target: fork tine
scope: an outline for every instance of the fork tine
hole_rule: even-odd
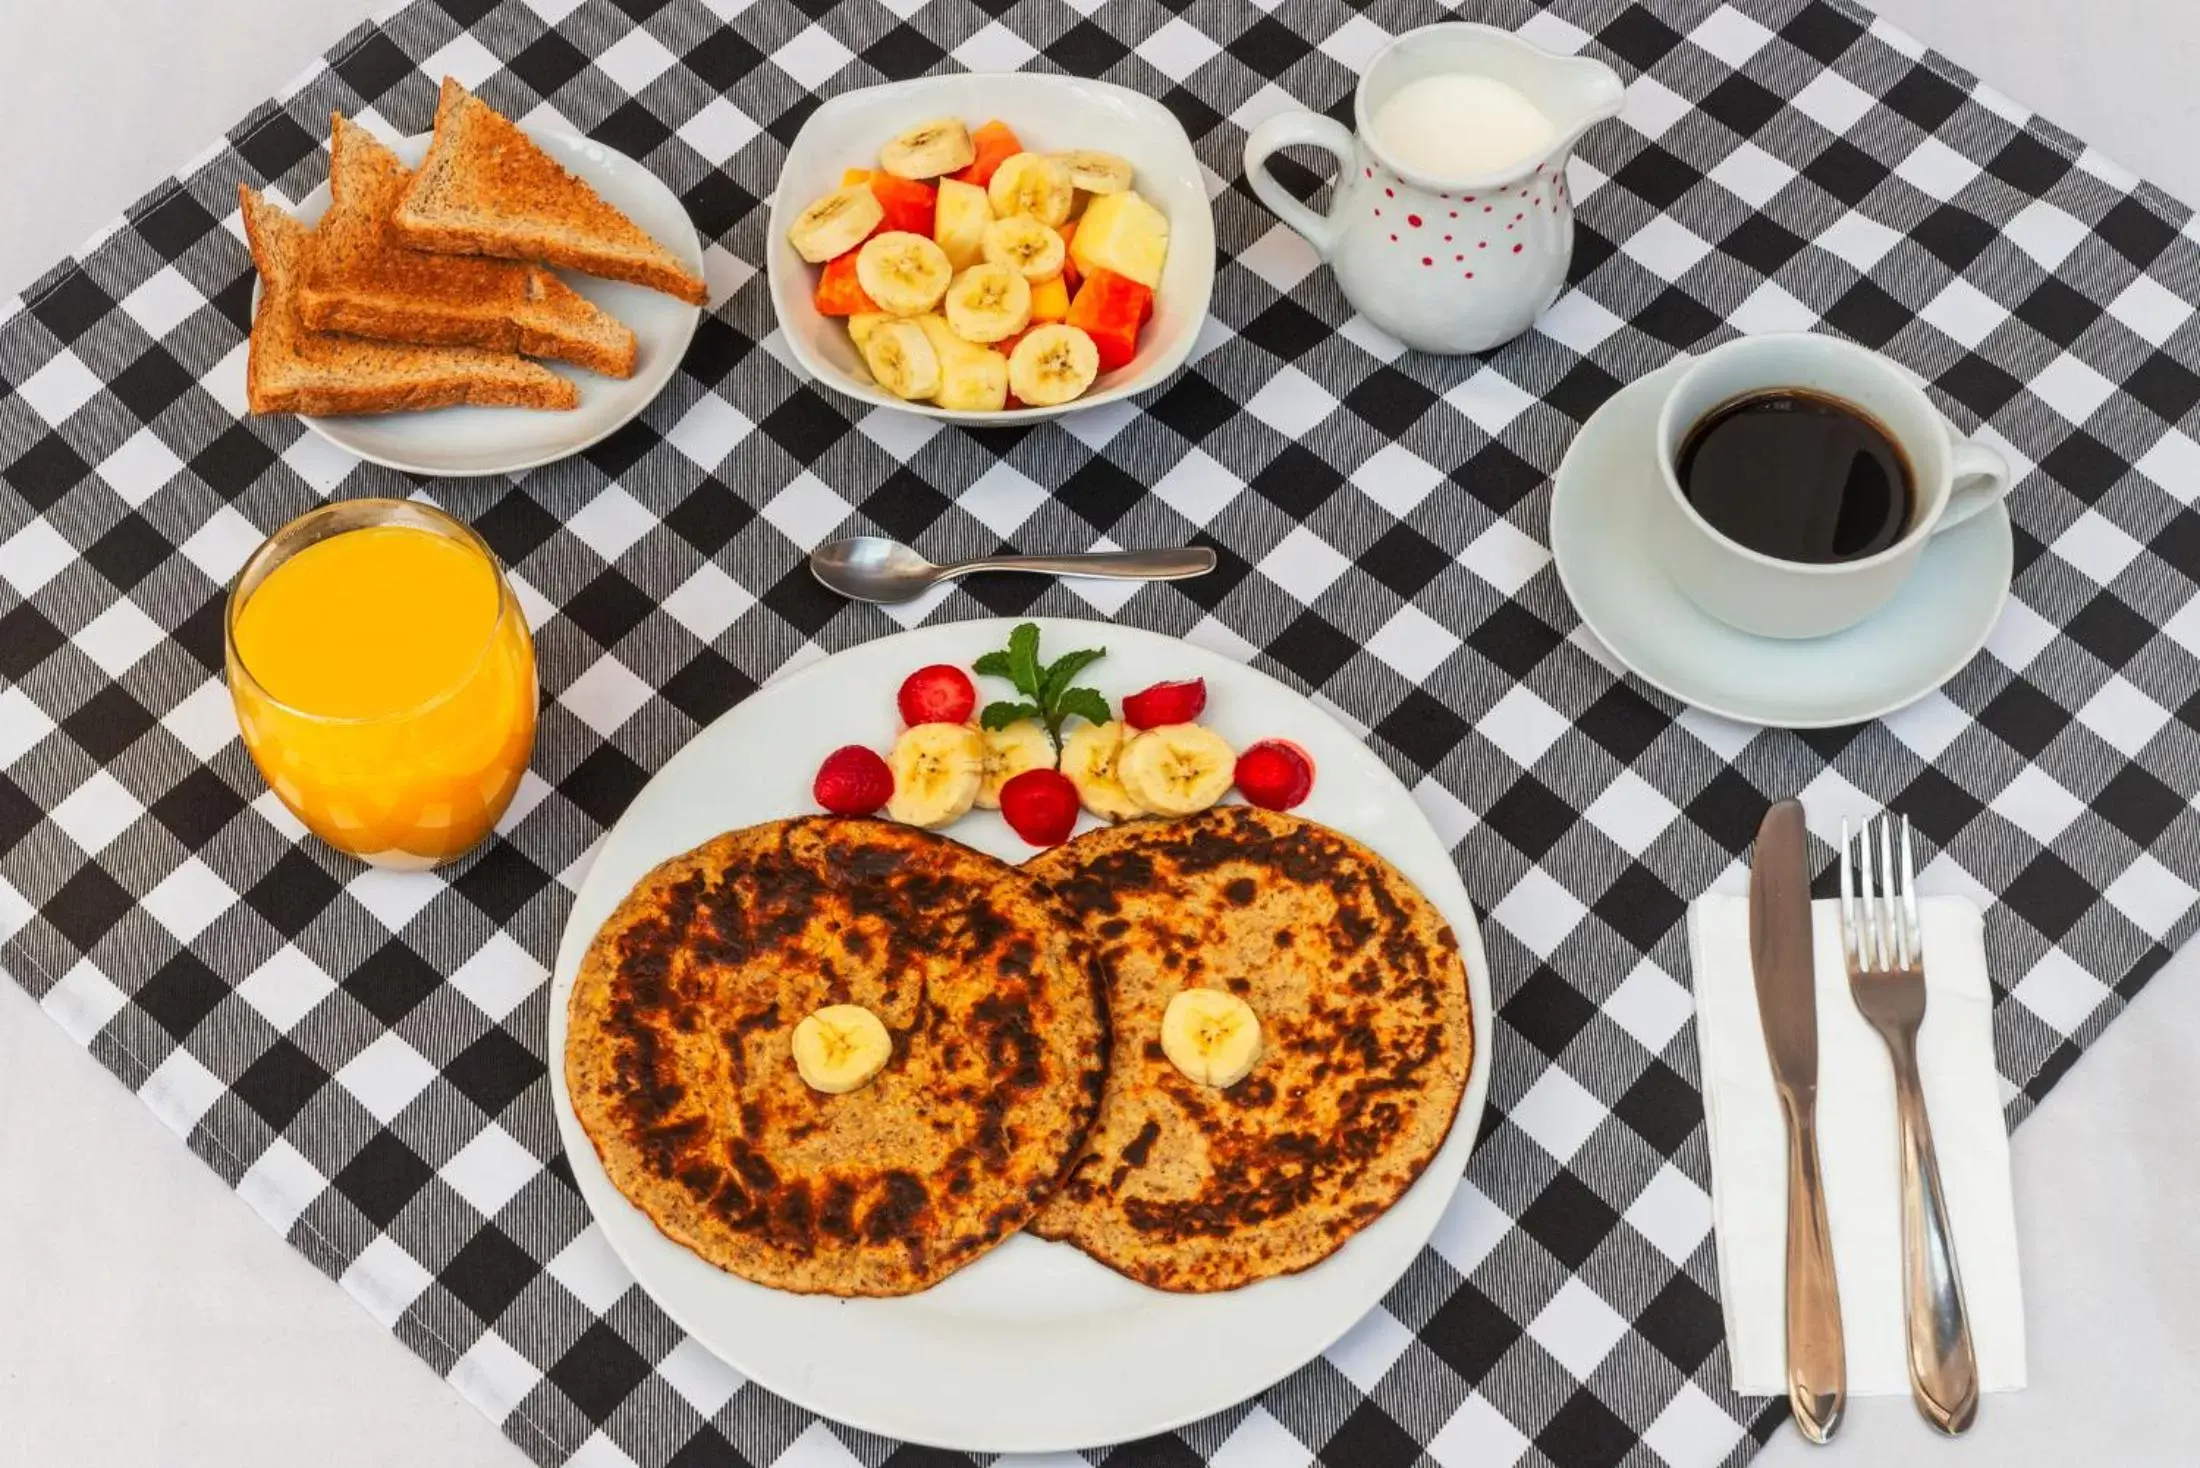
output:
[[[1915,871],[1910,819],[1905,815],[1903,819],[1901,838],[1901,861],[1904,915],[1911,946],[1911,952],[1916,962],[1922,964],[1922,931],[1915,888]]]
[[[1894,910],[1894,851],[1888,842],[1888,829],[1893,822],[1882,814],[1878,821],[1872,822],[1872,833],[1880,840],[1874,872],[1879,878],[1879,952],[1882,968],[1896,968],[1907,961],[1901,952],[1901,920]]]
[[[1856,919],[1860,967],[1867,971],[1875,966],[1876,954],[1871,904],[1869,827],[1868,821],[1859,823],[1856,839],[1854,866],[1856,889],[1855,895]]]
[[[1901,882],[1896,817],[1890,812],[1883,816],[1882,825],[1889,848],[1888,859],[1889,884],[1886,895],[1890,923],[1897,935],[1899,966],[1906,969],[1913,965],[1914,939],[1907,920],[1906,905],[1906,884]]]
[[[1844,955],[1853,967],[1862,967],[1858,928],[1852,910],[1855,888],[1850,856],[1850,832],[1848,818],[1842,818],[1838,855],[1839,883],[1838,893],[1840,925]]]
[[[1870,874],[1863,900],[1872,917],[1872,968],[1889,968],[1888,959],[1894,950],[1894,935],[1888,931],[1888,910],[1881,898],[1888,886],[1888,865],[1885,861],[1885,845],[1875,845],[1871,838],[1879,833],[1879,818],[1864,822],[1860,841],[1863,846],[1863,863]]]

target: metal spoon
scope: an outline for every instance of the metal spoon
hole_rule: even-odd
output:
[[[825,543],[811,552],[810,566],[817,579],[833,591],[854,600],[877,603],[899,603],[916,599],[937,582],[981,571],[1006,571],[1130,580],[1176,580],[1206,574],[1218,564],[1214,550],[1203,547],[1076,554],[1064,556],[994,556],[941,566],[931,563],[909,547],[884,537],[858,536]]]

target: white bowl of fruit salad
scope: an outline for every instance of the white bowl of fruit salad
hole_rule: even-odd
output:
[[[878,405],[976,425],[1028,422],[1114,401],[1156,386],[1186,361],[1206,316],[1213,283],[1213,225],[1204,176],[1180,123],[1157,101],[1111,83],[1034,73],[935,76],[863,89],[828,100],[802,126],[782,170],[771,216],[766,268],[783,338],[800,367],[840,393]]]

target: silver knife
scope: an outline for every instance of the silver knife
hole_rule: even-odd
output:
[[[1751,953],[1763,1032],[1788,1135],[1786,1326],[1789,1396],[1798,1427],[1814,1443],[1828,1442],[1841,1422],[1846,1392],[1844,1339],[1819,1158],[1815,1117],[1818,1059],[1811,903],[1803,806],[1793,799],[1773,804],[1760,826],[1753,855],[1750,901]]]

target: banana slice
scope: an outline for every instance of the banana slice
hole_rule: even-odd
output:
[[[953,268],[958,272],[984,259],[983,245],[986,229],[994,220],[986,190],[978,185],[944,177],[939,183],[935,204],[933,237],[947,255]]]
[[[1051,227],[1067,221],[1075,197],[1069,169],[1052,157],[1027,152],[1011,155],[1001,163],[989,182],[988,192],[995,216],[1028,215]]]
[[[1066,168],[1075,188],[1093,194],[1106,194],[1120,192],[1129,188],[1133,179],[1133,168],[1129,161],[1117,155],[1097,150],[1070,150],[1053,153],[1052,157]]]
[[[791,1050],[801,1079],[815,1090],[827,1094],[845,1094],[862,1087],[882,1070],[892,1054],[891,1038],[882,1021],[869,1010],[854,1004],[829,1005],[800,1020],[791,1037]]]
[[[930,398],[941,387],[943,368],[936,350],[924,330],[913,319],[885,318],[871,326],[861,349],[872,376],[881,386],[906,401]]]
[[[1067,255],[1067,246],[1058,232],[1028,215],[1015,215],[992,221],[985,230],[982,243],[983,259],[1013,268],[1034,286],[1061,275]]]
[[[1053,406],[1071,401],[1087,390],[1098,376],[1099,361],[1097,347],[1090,336],[1079,328],[1056,323],[1034,327],[1017,342],[1009,357],[1010,388],[1021,401],[1032,406]]]
[[[824,263],[860,245],[884,217],[883,206],[867,185],[860,184],[842,188],[819,198],[806,207],[789,228],[789,239],[799,255],[809,263]]]
[[[1117,821],[1143,816],[1146,812],[1129,794],[1118,778],[1118,760],[1125,741],[1126,726],[1118,720],[1098,725],[1084,724],[1065,738],[1060,767],[1063,774],[1071,780],[1085,809],[1100,818]]]
[[[896,316],[912,316],[931,310],[940,300],[954,275],[943,250],[933,241],[910,231],[887,231],[865,241],[856,257],[856,276],[864,292],[883,310]]]
[[[1210,808],[1229,790],[1234,780],[1235,754],[1227,742],[1205,726],[1189,723],[1160,726],[1144,731],[1127,742],[1117,760],[1117,776],[1132,799],[1147,813],[1161,815],[1186,815]]]
[[[1255,1011],[1241,998],[1222,989],[1194,988],[1181,991],[1172,997],[1162,1017],[1160,1039],[1165,1056],[1189,1079],[1199,1084],[1225,1089],[1246,1077],[1261,1054],[1261,1030]]]
[[[896,785],[885,811],[892,820],[933,829],[951,823],[972,809],[984,777],[984,744],[977,730],[966,724],[931,723],[915,725],[904,731],[887,758]]]
[[[966,125],[959,119],[950,117],[923,122],[897,135],[882,148],[879,156],[880,166],[886,172],[906,179],[923,180],[958,171],[975,161],[975,146]]]
[[[980,730],[985,747],[983,780],[975,803],[979,809],[999,809],[1001,787],[1015,776],[1034,769],[1053,768],[1056,758],[1050,738],[1041,723],[1026,719],[997,730]]]
[[[1023,329],[1030,319],[1031,288],[1022,276],[1008,266],[987,262],[972,267],[955,277],[945,294],[944,315],[951,330],[967,342],[987,344],[1005,339]]]

